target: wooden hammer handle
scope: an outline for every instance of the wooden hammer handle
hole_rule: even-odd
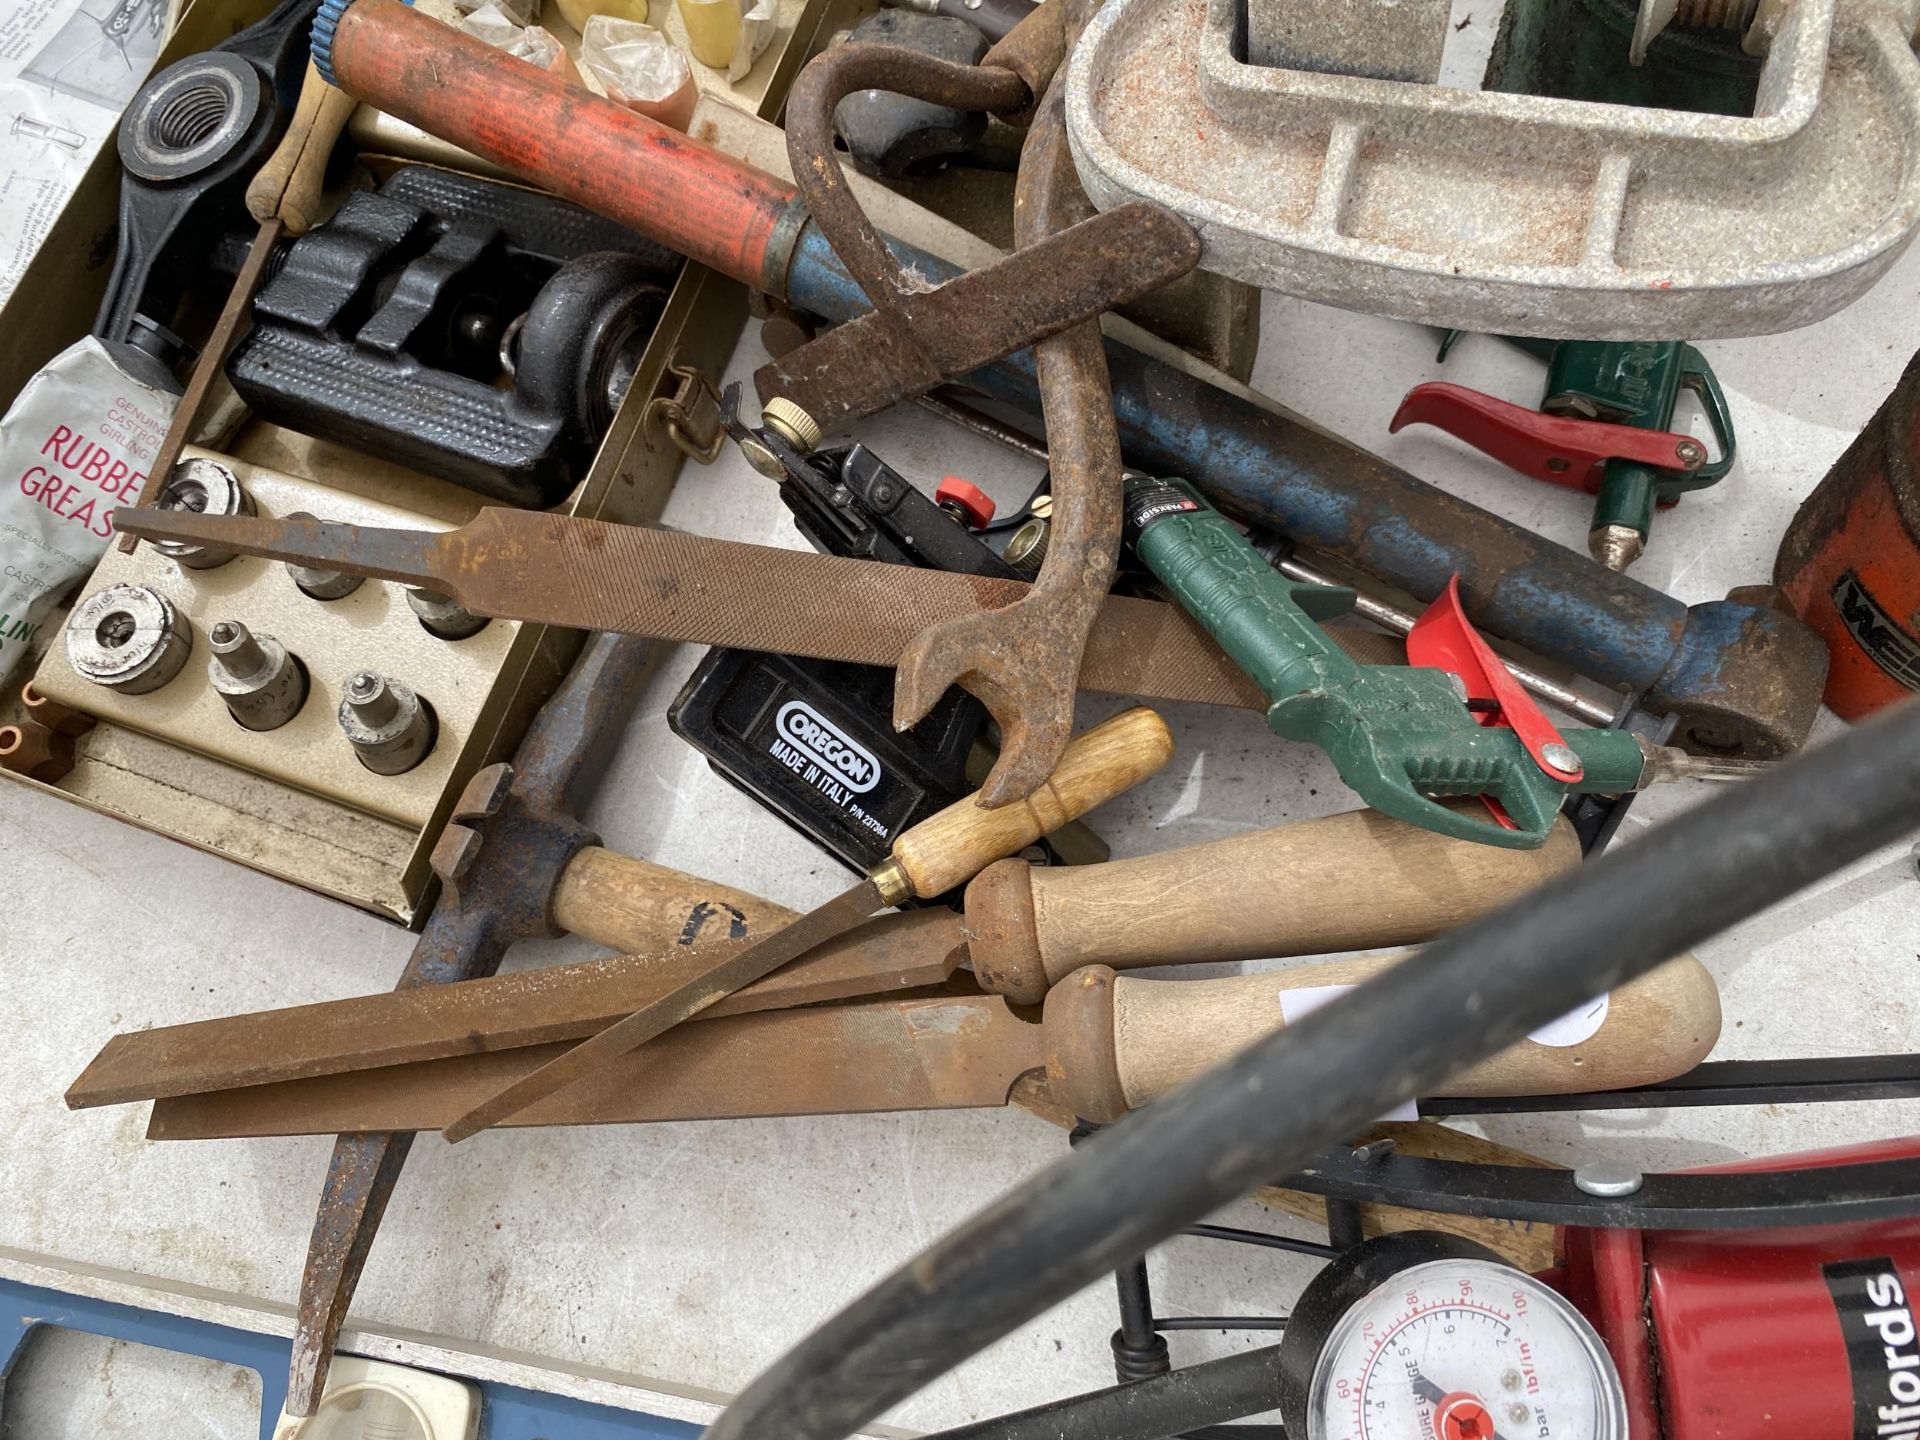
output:
[[[245,196],[248,212],[261,223],[279,215],[288,234],[303,235],[317,222],[322,189],[329,158],[358,102],[337,88],[326,83],[310,59],[303,80],[296,111],[279,145],[250,182]]]
[[[1296,994],[1295,1019],[1306,989],[1356,985],[1398,963],[1418,963],[1417,957],[1390,954],[1214,980],[1163,981],[1119,977],[1106,966],[1090,966],[1062,981],[1047,998],[1044,1011],[1050,1087],[1083,1118],[1105,1123],[1166,1093],[1288,1023],[1286,994]],[[1530,1037],[1455,1078],[1439,1095],[1529,1095],[1613,1089],[1656,1083],[1686,1072],[1706,1056],[1719,1036],[1720,1014],[1717,988],[1706,969],[1689,953],[1612,993],[1595,1031],[1581,1039],[1577,1023],[1553,1038],[1575,1043],[1542,1044]]]
[[[1004,860],[982,871],[966,891],[966,909],[972,966],[985,987],[1021,1003],[1039,1003],[1057,981],[1086,964],[1129,967],[1334,953],[1426,941],[1578,865],[1579,843],[1563,818],[1537,851],[1508,850],[1449,838],[1369,810],[1359,810],[1099,866],[1035,869],[1018,860]]]
[[[1014,853],[1128,789],[1161,768],[1172,754],[1173,740],[1163,720],[1150,708],[1137,707],[1114,717],[1070,741],[1046,783],[1028,797],[994,809],[983,808],[974,796],[966,797],[905,831],[894,844],[891,859],[879,867],[898,866],[915,897],[930,898],[967,882],[991,862]]]
[[[698,946],[717,941],[754,936],[792,921],[796,913],[752,894],[602,848],[590,847],[577,854],[566,868],[554,892],[552,906],[555,922],[564,930],[621,953],[652,952],[677,942]]]

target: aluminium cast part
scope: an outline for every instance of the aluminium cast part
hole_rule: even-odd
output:
[[[129,694],[143,694],[164,686],[180,672],[193,648],[190,624],[167,597],[149,586],[121,583],[102,588],[82,600],[70,614],[65,633],[68,661],[76,673],[90,682]]]
[[[1067,68],[1069,128],[1083,184],[1102,209],[1144,199],[1166,205],[1200,232],[1203,268],[1303,298],[1442,327],[1565,338],[1726,337],[1776,332],[1820,320],[1865,291],[1901,254],[1920,219],[1920,72],[1910,0],[1804,0],[1763,18],[1749,45],[1766,47],[1756,116],[1725,116],[1419,85],[1246,64],[1234,57],[1238,0],[1112,0],[1091,21]]]
[[[307,698],[309,683],[304,668],[279,640],[268,634],[254,632],[238,620],[220,620],[209,626],[208,644],[212,657],[209,667],[209,684],[221,696],[234,720],[251,731],[271,731],[284,725],[296,715]]]
[[[452,641],[468,638],[482,631],[489,622],[487,617],[476,615],[443,593],[419,586],[407,586],[406,590],[407,604],[426,630],[440,639]]]
[[[355,592],[364,583],[365,577],[337,570],[299,565],[293,562],[284,562],[284,568],[297,587],[310,598],[323,601],[340,599]],[[307,511],[289,513],[288,519],[312,520],[318,518]]]
[[[255,507],[231,468],[206,457],[192,457],[175,464],[156,502],[158,509],[223,516],[255,514]],[[199,570],[217,568],[234,558],[232,552],[214,551],[202,546],[172,541],[155,541],[154,548],[185,569]]]
[[[431,707],[403,682],[365,669],[348,678],[337,715],[342,732],[364,767],[380,775],[399,775],[417,766],[433,748],[437,726]]]

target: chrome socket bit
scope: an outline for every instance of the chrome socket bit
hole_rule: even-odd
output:
[[[342,572],[299,565],[292,562],[285,562],[285,569],[295,584],[303,593],[316,600],[329,601],[343,598],[353,593],[363,584],[365,577]],[[307,512],[294,512],[285,517],[290,520],[314,520],[318,518]]]
[[[408,586],[407,602],[424,627],[431,633],[444,640],[457,640],[470,637],[486,627],[489,622],[487,618],[473,614],[447,595],[420,587]]]
[[[371,671],[359,671],[348,679],[338,714],[339,725],[363,765],[377,774],[399,775],[417,766],[432,749],[436,736],[436,723],[430,706],[404,683]]]
[[[236,722],[253,731],[271,731],[289,722],[304,704],[308,691],[308,678],[302,666],[273,635],[253,633],[240,621],[220,620],[208,629],[208,645],[213,654],[209,670],[209,683],[221,695]]]
[[[192,633],[188,621],[164,595],[148,586],[122,583],[103,588],[80,601],[71,614],[64,633],[68,659],[75,672],[91,682],[130,694],[148,693],[165,685],[179,673],[192,650]]]
[[[231,468],[202,456],[179,461],[171,472],[156,502],[157,509],[194,512],[215,516],[253,515],[256,509]],[[203,546],[177,541],[153,541],[154,548],[186,569],[212,569],[234,559],[233,553],[211,550]]]

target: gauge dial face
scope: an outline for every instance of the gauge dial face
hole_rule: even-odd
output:
[[[1625,1440],[1625,1401],[1615,1369],[1591,1326],[1563,1297],[1523,1272],[1483,1260],[1448,1259],[1411,1266],[1372,1291],[1343,1315],[1329,1335],[1314,1371],[1309,1398],[1310,1440]]]

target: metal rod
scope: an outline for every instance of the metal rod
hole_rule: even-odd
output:
[[[1213,1224],[1199,1224],[1184,1228],[1180,1233],[1188,1237],[1216,1239],[1247,1244],[1328,1259],[1334,1258],[1341,1253],[1340,1249],[1326,1243]]]
[[[1143,1256],[1117,1270],[1115,1276],[1120,1314],[1120,1326],[1111,1339],[1117,1380],[1126,1383],[1166,1374],[1171,1368],[1168,1346],[1155,1328],[1148,1271]]]
[[[1048,448],[1013,426],[976,408],[937,391],[913,398],[915,403],[930,413],[955,425],[994,441],[1004,447],[1045,464],[1049,462]]]
[[[1327,1146],[1521,1039],[1583,998],[1616,988],[1920,825],[1920,701],[1911,701],[1741,787],[1736,787],[1433,943],[1416,966],[1396,966],[1086,1141],[1074,1153],[1015,1188],[816,1329],[747,1388],[708,1432],[708,1440],[840,1440],[1013,1329],[1270,1177],[1303,1169]]]
[[[1920,1097],[1920,1054],[1910,1052],[1867,1056],[1831,1056],[1777,1060],[1708,1061],[1674,1080],[1628,1090],[1511,1097],[1429,1097],[1419,1102],[1422,1115],[1430,1118],[1619,1109],[1737,1106],[1876,1101]]]
[[[1326,1221],[1330,1244],[1341,1252],[1350,1249],[1363,1241],[1365,1237],[1360,1208],[1357,1204],[1347,1200],[1330,1197],[1326,1200]]]
[[[1279,1404],[1278,1346],[1267,1346],[1045,1405],[926,1436],[923,1440],[1164,1440],[1222,1422],[1271,1410]],[[1230,1436],[1255,1433],[1231,1429],[1219,1433]]]
[[[1573,689],[1515,661],[1502,657],[1502,662],[1522,687],[1540,698],[1593,725],[1605,728],[1613,723],[1618,709],[1594,702]],[[1358,591],[1354,610],[1365,618],[1403,635],[1412,631],[1418,617],[1385,601]],[[1296,558],[1289,557],[1276,561],[1276,568],[1285,576],[1305,583],[1337,584],[1333,578]]]

